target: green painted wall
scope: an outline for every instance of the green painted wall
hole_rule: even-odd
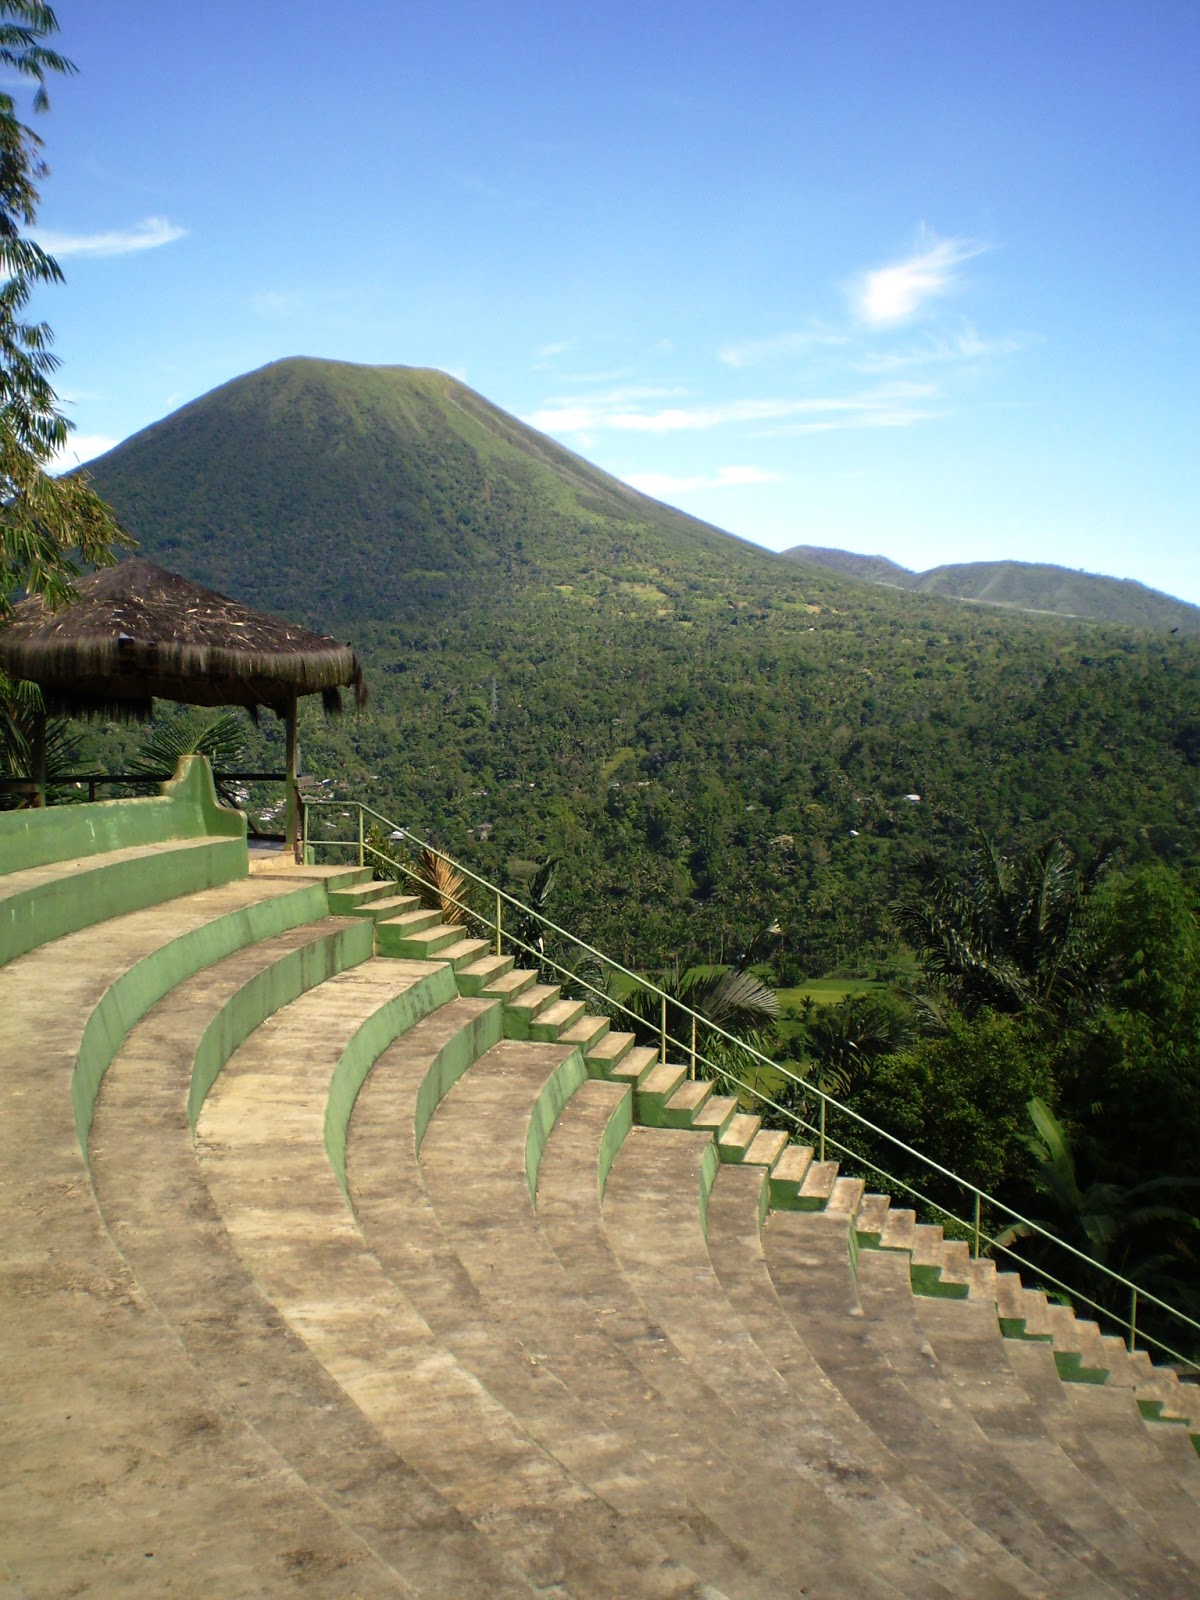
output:
[[[296,890],[223,915],[170,941],[122,973],[105,991],[84,1026],[70,1085],[77,1133],[85,1161],[95,1098],[104,1073],[132,1026],[179,983],[236,950],[325,915],[326,895],[321,883],[310,883]]]
[[[264,1020],[331,976],[372,958],[372,931],[369,923],[362,922],[331,930],[314,941],[284,955],[249,979],[222,1007],[206,1026],[195,1054],[188,1101],[188,1118],[194,1133],[206,1096],[229,1058]]]
[[[633,1125],[633,1096],[632,1087],[628,1087],[612,1110],[602,1137],[598,1157],[598,1182],[599,1198],[602,1203],[609,1174],[619,1152]]]
[[[570,1098],[587,1078],[587,1070],[580,1050],[574,1049],[546,1079],[531,1110],[525,1141],[525,1169],[528,1189],[535,1210],[538,1172],[543,1151],[555,1122]]]
[[[164,840],[205,836],[246,839],[245,815],[219,805],[207,759],[199,756],[183,757],[174,778],[162,786],[159,796],[86,803],[0,813],[0,874]]]
[[[418,1091],[414,1125],[414,1153],[418,1155],[430,1120],[443,1097],[480,1055],[503,1038],[503,1009],[499,1000],[467,1023],[435,1056]]]
[[[345,1152],[347,1129],[354,1104],[363,1082],[375,1061],[390,1044],[423,1016],[458,996],[452,968],[448,964],[436,969],[380,1008],[361,1025],[339,1058],[331,1079],[324,1122],[325,1147],[341,1188],[349,1201],[345,1172]],[[364,919],[364,924],[370,931],[374,924]]]

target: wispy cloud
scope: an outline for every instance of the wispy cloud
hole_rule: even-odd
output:
[[[907,321],[917,314],[928,301],[949,294],[958,284],[957,268],[987,250],[986,244],[964,238],[938,239],[930,234],[913,254],[902,260],[861,274],[850,287],[850,298],[855,314],[861,322],[877,327],[893,326]]]
[[[718,357],[724,364],[737,368],[751,367],[774,359],[803,355],[817,348],[844,346],[851,342],[847,334],[821,330],[810,330],[786,333],[727,345],[718,350]]]
[[[522,420],[548,433],[585,434],[608,431],[658,434],[712,429],[728,425],[774,423],[848,413],[867,414],[894,412],[900,407],[912,410],[915,404],[937,394],[934,385],[899,382],[850,395],[797,398],[745,398],[720,404],[650,408],[602,396],[550,404]]]
[[[704,490],[748,486],[779,481],[779,475],[751,466],[733,465],[719,468],[714,475],[685,477],[655,471],[627,474],[623,480],[637,490],[657,498]]]
[[[132,254],[172,243],[185,236],[186,230],[160,217],[150,217],[131,228],[91,234],[76,234],[48,230],[38,231],[37,242],[54,257],[63,258],[75,256],[99,258]]]
[[[929,339],[906,350],[879,350],[866,352],[854,363],[856,370],[866,373],[884,373],[925,366],[975,362],[1018,352],[1037,342],[1035,334],[1023,333],[999,337],[983,337],[972,324],[965,324],[958,332]]]

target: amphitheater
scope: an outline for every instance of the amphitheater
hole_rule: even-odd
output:
[[[875,1194],[558,991],[359,868],[249,857],[243,817],[218,806],[206,764],[192,757],[157,797],[0,815],[0,1283],[0,1597],[118,1596],[618,1600],[735,1600],[1184,1596],[1200,1595],[1200,1414],[1194,1388]]]

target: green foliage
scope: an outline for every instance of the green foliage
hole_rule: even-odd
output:
[[[46,324],[26,321],[28,303],[38,285],[63,281],[56,261],[21,230],[35,224],[40,195],[37,185],[46,172],[39,136],[18,118],[12,94],[0,91],[0,322],[0,619],[7,615],[22,590],[42,595],[52,607],[69,598],[79,559],[96,565],[113,559],[114,549],[131,543],[83,476],[51,478],[46,470],[69,437],[69,424],[60,410],[50,379],[57,363],[50,349],[52,336]],[[36,81],[35,110],[47,109],[46,74],[74,72],[73,64],[43,43],[58,27],[52,8],[35,0],[0,0],[0,61],[10,73]]]
[[[918,864],[918,885],[901,897],[896,909],[897,926],[918,955],[925,970],[965,1014],[976,1015],[985,1009],[1019,1013],[1035,1009],[1059,1018],[1071,1009],[1095,1009],[1103,993],[1103,959],[1083,917],[1088,899],[1107,864],[1105,857],[1087,873],[1079,871],[1072,853],[1058,838],[1014,857],[1003,856],[991,840],[981,833],[963,872],[928,857]]]
[[[1027,1162],[1027,1105],[1031,1098],[1052,1093],[1051,1077],[1038,1045],[1020,1019],[990,1014],[972,1023],[955,1014],[941,1037],[923,1039],[905,1050],[878,1058],[847,1101],[866,1118],[989,1192],[1003,1196],[1024,1174]],[[969,1214],[970,1200],[957,1186],[934,1177],[885,1142],[854,1135],[881,1166],[962,1215]]]
[[[157,722],[143,738],[139,747],[127,760],[130,774],[143,774],[166,780],[173,777],[179,762],[186,755],[198,754],[206,757],[214,770],[214,779],[218,794],[225,805],[237,807],[237,797],[229,783],[216,777],[215,773],[242,770],[245,760],[245,720],[238,712],[232,711],[213,717],[207,712],[191,710]]]
[[[981,562],[945,565],[918,574],[883,557],[859,555],[833,549],[802,545],[785,552],[792,559],[807,561],[869,582],[1035,613],[1047,613],[1139,627],[1200,633],[1200,608],[1132,581],[1094,575],[1051,565],[1016,561]]]
[[[308,768],[361,795],[494,881],[505,882],[505,862],[561,857],[554,918],[627,964],[658,967],[685,949],[718,966],[773,918],[784,931],[772,961],[779,976],[872,968],[895,950],[889,910],[923,851],[957,852],[954,818],[971,817],[1005,850],[1032,827],[1096,839],[1119,833],[1131,861],[1200,862],[1193,820],[1197,772],[1179,742],[1200,699],[1200,646],[1051,618],[1032,618],[851,581],[756,549],[637,495],[438,373],[289,360],[224,386],[94,463],[95,479],[156,560],[250,602],[354,639],[372,682],[369,712],[330,725],[306,708],[301,736]]]

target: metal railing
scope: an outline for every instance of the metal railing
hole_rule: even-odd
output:
[[[550,968],[568,983],[597,997],[606,1013],[621,1012],[644,1030],[647,1018],[580,971],[516,936],[503,924],[506,905],[525,923],[537,925],[595,964],[600,974],[614,974],[659,1000],[658,1049],[661,1063],[673,1047],[686,1059],[691,1077],[703,1066],[717,1079],[775,1114],[783,1124],[813,1138],[817,1161],[825,1161],[831,1151],[878,1176],[893,1191],[898,1190],[950,1225],[955,1235],[969,1242],[975,1260],[985,1251],[1005,1256],[1072,1304],[1082,1303],[1123,1332],[1130,1353],[1140,1340],[1179,1365],[1200,1373],[1200,1361],[1145,1330],[1138,1313],[1151,1306],[1170,1327],[1200,1335],[1199,1322],[874,1123],[815,1084],[709,1020],[645,976],[627,968],[415,834],[358,800],[308,799],[305,804],[302,840],[305,860],[316,847],[355,850],[359,866],[377,863],[400,872],[453,904],[492,939],[497,956],[514,945],[541,968]],[[886,1145],[937,1178],[959,1188],[966,1203],[964,1216],[830,1132],[830,1121],[844,1117],[855,1129]],[[414,866],[370,841],[367,818],[381,825],[388,844],[407,844],[432,853],[486,893],[491,907],[490,915],[426,882]],[[1011,1226],[1057,1250],[1099,1277],[1129,1309],[1124,1313],[1027,1258],[997,1236]],[[314,838],[309,829],[310,815],[324,809],[358,817],[356,839]],[[804,1110],[783,1103],[735,1069],[737,1061],[767,1071],[800,1093]],[[681,1041],[668,1032],[668,1010],[682,1014],[690,1029],[690,1041]],[[723,1050],[718,1060],[698,1049],[698,1038],[716,1038]]]

